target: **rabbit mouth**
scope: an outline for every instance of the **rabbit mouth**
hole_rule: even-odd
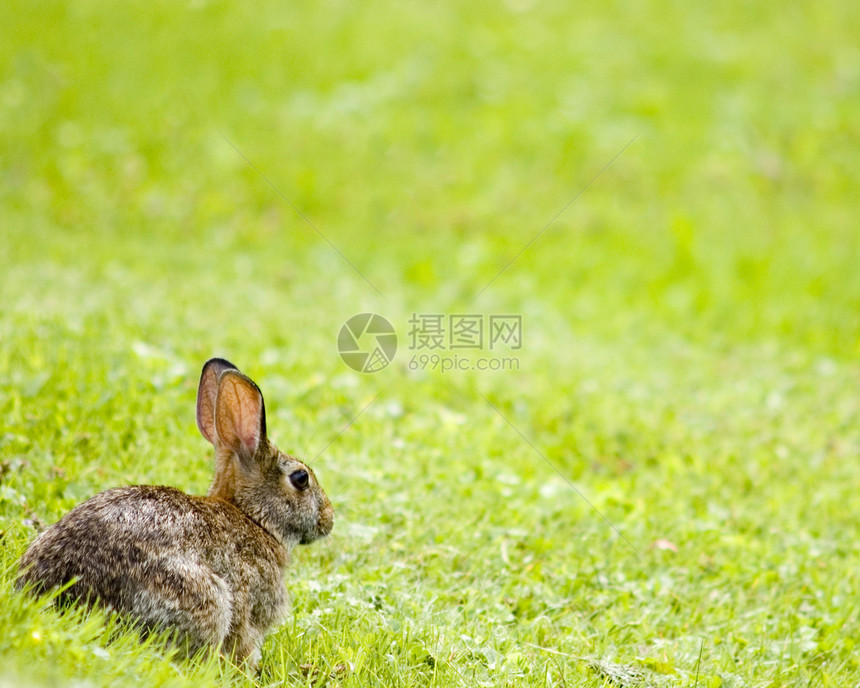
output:
[[[316,524],[316,528],[312,531],[303,533],[299,543],[301,545],[306,545],[323,538],[327,537],[333,529],[334,521],[334,517],[324,514],[320,514]]]
[[[329,533],[313,533],[309,534],[305,534],[299,542],[299,545],[308,545],[314,542],[327,536]]]

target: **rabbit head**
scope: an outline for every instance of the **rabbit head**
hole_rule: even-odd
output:
[[[215,358],[204,365],[198,390],[197,407],[197,423],[202,435],[215,446],[216,458],[215,474],[208,495],[232,503],[286,546],[310,543],[329,534],[333,526],[334,512],[312,469],[294,457],[281,451],[268,440],[263,396],[256,384],[227,361]]]

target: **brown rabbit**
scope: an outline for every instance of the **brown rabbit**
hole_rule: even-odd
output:
[[[73,582],[64,592],[65,599],[101,605],[126,613],[146,629],[170,630],[191,653],[203,648],[213,648],[256,667],[264,634],[284,617],[289,602],[282,578],[292,547],[327,536],[333,527],[333,508],[309,467],[279,450],[267,440],[264,401],[258,386],[226,360],[213,358],[203,366],[197,397],[197,423],[202,435],[214,445],[216,454],[215,475],[207,497],[190,496],[174,488],[159,486],[130,486],[108,490],[81,504],[37,537],[21,559],[18,583],[40,593]]]

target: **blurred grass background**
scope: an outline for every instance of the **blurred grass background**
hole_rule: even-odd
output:
[[[860,47],[860,8],[854,3],[509,2],[418,5],[400,3],[12,2],[0,7],[0,518],[6,543],[0,671],[36,683],[109,685],[144,677],[154,685],[239,680],[219,665],[176,665],[133,642],[110,644],[95,625],[50,614],[10,591],[14,563],[35,531],[96,491],[127,482],[159,482],[203,493],[211,468],[192,418],[198,366],[211,355],[227,356],[259,381],[268,401],[273,435],[281,447],[312,458],[370,401],[367,411],[314,462],[341,512],[331,541],[299,553],[290,577],[296,615],[267,642],[262,684],[595,685],[637,670],[653,683],[704,685],[847,685],[856,681],[857,497],[860,324]],[[410,373],[404,333],[411,312],[522,313],[524,341],[518,373]],[[337,330],[349,316],[366,310],[388,316],[402,336],[399,359],[382,373],[361,377],[342,365],[335,348]],[[632,548],[559,478],[482,397],[488,399],[624,533]],[[664,539],[679,551],[650,548]]]

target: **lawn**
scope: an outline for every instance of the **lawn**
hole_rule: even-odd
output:
[[[860,5],[853,3],[501,2],[390,3],[54,2],[9,1],[0,8],[0,532],[0,686],[697,686],[847,686],[860,684],[860,52]],[[182,661],[156,639],[142,640],[115,618],[55,608],[14,592],[15,563],[36,533],[90,495],[126,483],[170,484],[199,495],[207,490],[214,459],[194,423],[194,399],[200,367],[213,354],[230,358],[261,385],[274,442],[311,463],[338,511],[331,537],[296,551],[287,578],[293,612],[266,640],[260,676],[247,676],[221,660]],[[338,332],[351,315],[377,312],[393,325],[399,347],[393,362],[375,373],[356,372],[338,355]],[[492,341],[499,322],[519,322],[518,338]]]

